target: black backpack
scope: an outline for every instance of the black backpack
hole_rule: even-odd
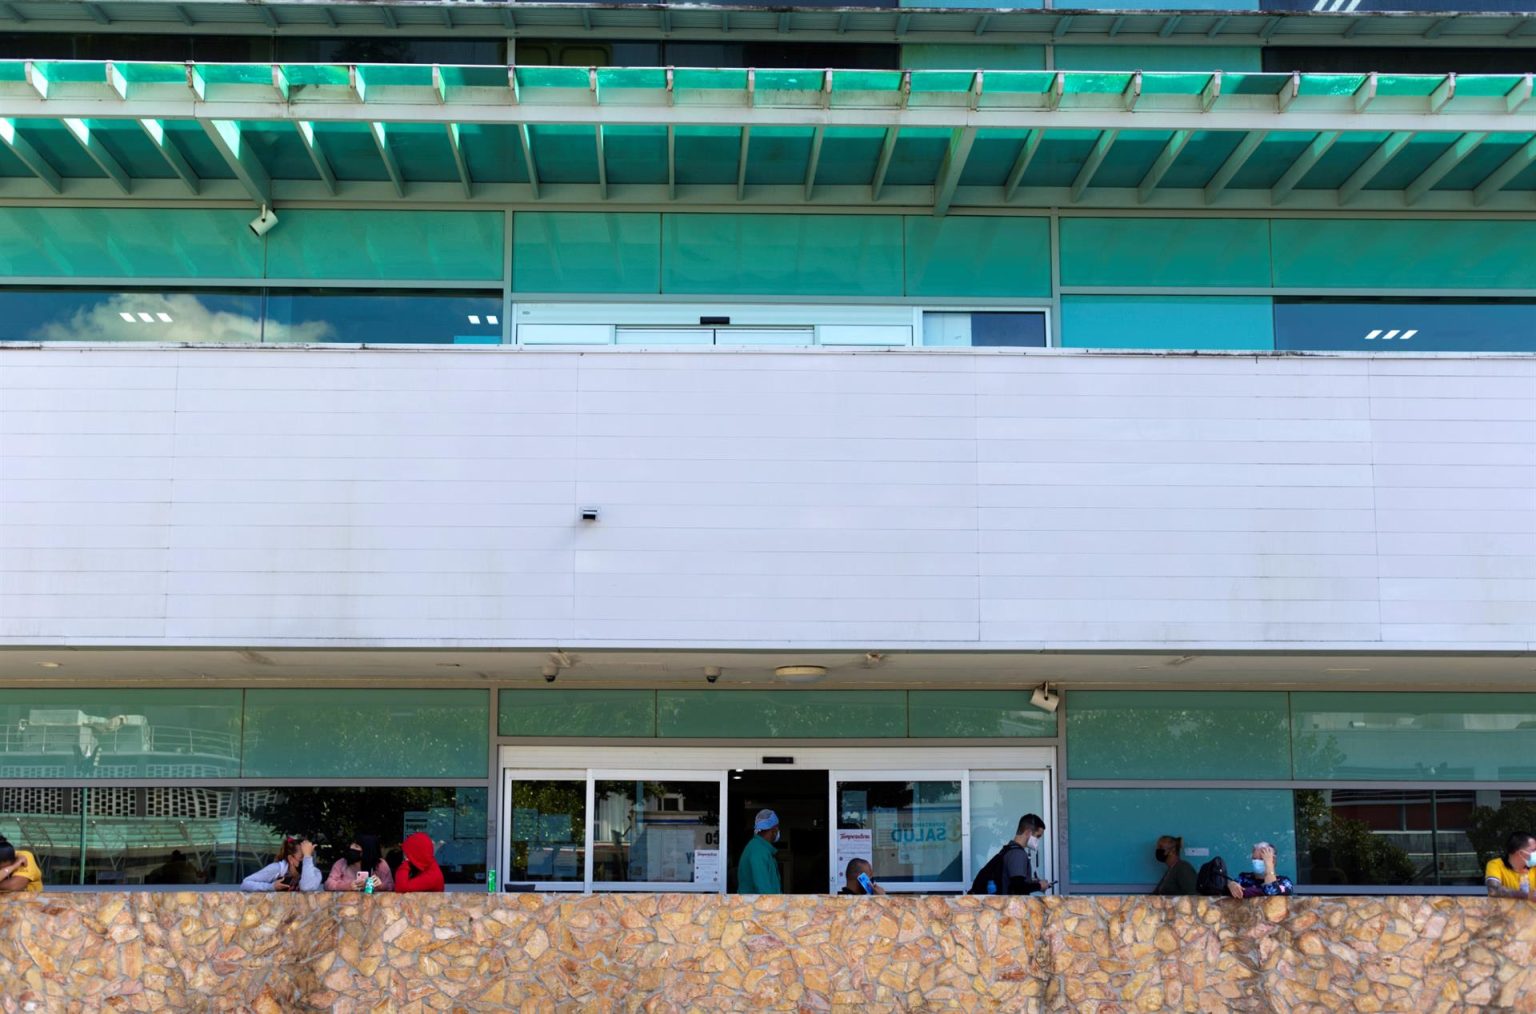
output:
[[[968,893],[974,895],[985,895],[990,893],[1002,895],[1009,894],[1007,877],[1005,871],[1005,855],[1012,849],[1023,849],[1016,841],[1009,840],[1001,850],[988,860],[978,873]],[[989,892],[988,887],[989,882],[994,885],[994,890]]]
[[[1197,873],[1196,886],[1198,895],[1213,896],[1222,896],[1228,894],[1228,886],[1229,877],[1224,861],[1219,855],[1202,864]]]

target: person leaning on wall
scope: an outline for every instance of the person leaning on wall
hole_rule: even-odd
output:
[[[363,892],[371,879],[373,892],[389,892],[393,890],[393,875],[388,865],[382,857],[379,839],[376,835],[359,834],[333,866],[324,885],[326,892]]]
[[[397,893],[442,893],[445,889],[445,877],[435,857],[434,844],[429,836],[421,831],[408,836],[402,844],[404,860],[395,872],[393,889]]]
[[[1524,831],[1515,831],[1506,838],[1504,855],[1490,860],[1485,867],[1485,884],[1490,897],[1505,897],[1529,900],[1536,898],[1536,836]]]
[[[29,851],[17,849],[4,837],[0,835],[0,893],[35,893],[43,891],[42,874],[34,855]]]
[[[1183,837],[1164,835],[1157,839],[1154,851],[1155,861],[1165,866],[1165,871],[1152,893],[1158,896],[1192,896],[1197,894],[1197,875],[1192,865],[1182,858]]]
[[[313,859],[315,846],[307,837],[291,836],[285,838],[275,861],[247,877],[241,884],[241,890],[248,892],[315,892],[322,889],[323,878]]]
[[[1251,855],[1251,869],[1240,873],[1236,880],[1228,879],[1228,892],[1235,898],[1249,898],[1292,894],[1295,888],[1289,878],[1277,875],[1275,867],[1276,852],[1272,844],[1262,840],[1254,845]]]

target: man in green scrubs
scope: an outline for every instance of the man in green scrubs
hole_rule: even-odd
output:
[[[779,872],[775,856],[776,849],[773,844],[779,837],[779,819],[771,809],[759,810],[754,820],[754,836],[744,849],[738,862],[738,893],[744,895],[767,894],[782,894]]]

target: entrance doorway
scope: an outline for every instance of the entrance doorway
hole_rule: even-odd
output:
[[[783,892],[787,894],[827,894],[830,872],[828,770],[783,769],[732,770],[727,789],[727,879],[729,893],[737,893],[737,861],[752,835],[755,815],[762,809],[772,809],[780,819],[780,838],[775,844]]]

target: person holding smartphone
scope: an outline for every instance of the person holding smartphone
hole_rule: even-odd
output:
[[[872,880],[872,866],[869,861],[861,858],[854,858],[848,863],[845,872],[846,879],[844,887],[837,893],[841,895],[854,895],[858,896],[875,895],[886,895],[886,890]]]
[[[333,866],[325,883],[325,890],[335,892],[364,892],[371,878],[374,893],[393,891],[393,876],[388,864],[383,859],[378,836],[363,834],[357,837]]]
[[[323,878],[313,859],[315,845],[304,836],[289,836],[284,839],[276,861],[246,877],[240,889],[247,892],[315,892],[322,889]]]

